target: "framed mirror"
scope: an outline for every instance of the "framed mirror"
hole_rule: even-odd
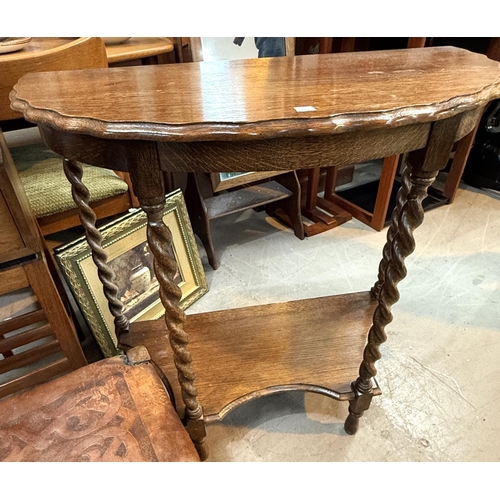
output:
[[[293,56],[295,52],[295,37],[190,37],[189,44],[193,62],[212,61],[238,59],[247,59],[263,57],[274,57]],[[282,171],[267,171],[265,172],[226,172],[210,174],[213,192],[218,192],[256,181],[270,178],[283,173]]]
[[[263,57],[270,57],[295,56],[295,37],[191,37],[189,40],[191,55],[193,62],[256,58]]]

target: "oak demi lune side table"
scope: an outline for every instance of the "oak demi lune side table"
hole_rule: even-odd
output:
[[[399,298],[397,285],[406,275],[404,260],[416,248],[412,232],[423,220],[422,200],[440,169],[444,168],[454,143],[474,129],[488,101],[500,97],[500,66],[484,56],[453,47],[298,56],[293,57],[27,74],[18,82],[11,94],[12,107],[39,126],[46,145],[66,158],[65,169],[108,297],[121,344],[144,343],[158,364],[180,383],[174,385],[178,409],[202,458],[206,458],[205,423],[222,418],[229,410],[254,397],[284,390],[306,390],[350,402],[345,431],[353,435],[373,396],[382,393],[375,381],[375,362],[381,358],[379,347],[386,339],[385,327],[392,320],[391,307]],[[167,251],[172,237],[161,217],[165,194],[162,172],[234,172],[296,169],[349,164],[408,152],[408,158],[375,284],[370,291],[185,316],[179,306],[180,289],[173,282],[176,264]],[[95,224],[95,217],[87,205],[88,193],[82,181],[83,172],[80,162],[113,169],[122,168],[130,172],[136,194],[148,218],[147,238],[154,256],[162,303],[166,310],[165,321],[134,323],[127,329]]]

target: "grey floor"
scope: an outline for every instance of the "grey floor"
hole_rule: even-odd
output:
[[[400,285],[401,299],[393,308],[394,320],[387,329],[388,341],[381,349],[383,357],[378,363],[378,381],[383,392],[363,418],[358,435],[349,437],[343,430],[343,422],[347,414],[347,405],[315,394],[289,393],[265,397],[239,407],[218,424],[209,424],[207,437],[213,461],[500,461],[500,336],[498,314],[500,295],[500,199],[498,194],[467,188],[460,189],[454,204],[428,211],[423,224],[415,233],[418,248],[407,260],[408,276]],[[213,224],[214,243],[222,266],[216,271],[211,270],[202,249],[202,257],[211,291],[188,309],[187,314],[198,312],[366,290],[374,283],[387,230],[377,232],[355,220],[322,234],[299,241],[292,232],[260,212],[250,211],[220,219]]]

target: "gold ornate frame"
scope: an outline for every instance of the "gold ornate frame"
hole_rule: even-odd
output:
[[[92,260],[91,250],[84,236],[74,241],[56,248],[54,253],[96,340],[105,356],[109,357],[118,353],[116,336],[114,332],[114,323],[97,272],[97,268]],[[182,292],[180,305],[184,310],[208,291],[208,285],[194,235],[192,230],[183,196],[181,190],[176,190],[167,196],[164,212],[164,221],[172,233],[173,239],[173,252],[179,268],[180,278],[179,286]],[[107,252],[109,262],[142,244],[147,242],[146,234],[147,218],[143,210],[139,209],[135,213],[130,213],[100,228],[103,239],[102,246]],[[152,303],[148,302],[141,311],[129,318],[130,322],[157,319],[165,313],[156,289],[156,297]]]

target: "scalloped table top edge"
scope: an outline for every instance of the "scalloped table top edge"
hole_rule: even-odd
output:
[[[215,140],[245,140],[300,135],[335,134],[354,130],[393,127],[448,118],[456,114],[475,109],[500,96],[500,64],[483,55],[452,47],[428,48],[299,56],[291,57],[190,63],[38,73],[23,75],[10,94],[12,108],[23,113],[27,120],[59,130],[105,138],[184,142]]]

